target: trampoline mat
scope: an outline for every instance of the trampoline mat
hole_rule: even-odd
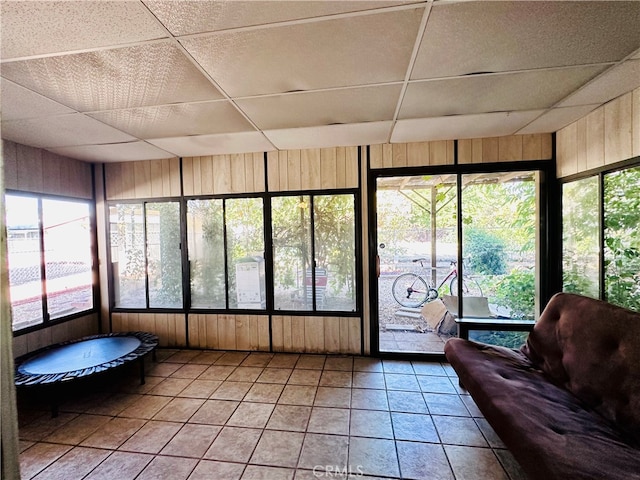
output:
[[[113,368],[141,357],[155,348],[158,343],[157,336],[144,332],[128,332],[87,337],[74,341],[50,346],[16,360],[16,385],[31,385],[63,381],[86,376]]]

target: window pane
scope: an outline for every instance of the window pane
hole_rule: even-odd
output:
[[[71,201],[42,199],[45,259],[45,272],[47,288],[47,304],[49,316],[53,319],[93,308],[91,234],[89,204]]]
[[[227,240],[228,284],[229,308],[239,308],[262,309],[266,308],[266,296],[264,268],[263,202],[261,198],[246,198],[244,199],[227,199],[225,203],[225,215]]]
[[[599,298],[599,251],[600,237],[598,177],[594,176],[563,185],[563,291],[585,295],[595,298]]]
[[[36,198],[6,195],[6,221],[8,242],[8,262],[10,291],[13,325],[14,331],[43,322],[41,265],[38,202]]]
[[[187,226],[189,250],[191,288],[191,306],[195,308],[203,308],[222,309],[226,307],[225,298],[226,280],[225,282],[223,212],[223,202],[220,198],[210,200],[189,200],[187,207]]]
[[[182,308],[182,277],[180,243],[181,239],[180,230],[180,206],[178,202],[166,202],[162,203],[146,203],[147,268],[149,291],[149,308]]]
[[[144,234],[143,207],[142,203],[136,204],[120,204],[110,207],[110,224],[112,268],[114,280],[114,298],[116,307],[146,308],[145,281]]]
[[[312,310],[312,292],[307,293],[311,286],[311,231],[310,196],[298,196],[277,197],[272,199],[272,227],[274,266],[275,310]]]
[[[609,302],[635,310],[640,310],[640,252],[640,232],[638,228],[640,221],[640,167],[637,167],[608,174],[604,176],[605,244],[605,280],[606,298]]]
[[[537,183],[539,175],[535,171],[474,175],[463,175],[462,182],[463,267],[463,296],[478,296],[484,299],[473,306],[463,303],[463,315],[477,317],[497,317],[523,319],[535,319],[536,277],[536,256],[538,215],[537,210]]]
[[[315,275],[316,299],[316,310],[355,311],[356,303],[355,227],[355,199],[353,194],[343,195],[319,196],[314,197],[314,222],[316,269]],[[310,290],[311,282],[305,282],[306,290]]]

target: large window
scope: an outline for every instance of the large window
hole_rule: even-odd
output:
[[[93,309],[92,240],[89,203],[84,201],[47,198],[30,195],[6,194],[6,213],[10,291],[13,325],[15,331]]]
[[[187,206],[187,224],[191,289],[191,306],[195,308],[218,309],[232,308],[247,309],[266,309],[266,294],[264,252],[263,204],[262,198],[231,198],[220,199],[189,200]]]
[[[114,281],[114,307],[133,308],[181,308],[183,304],[180,241],[180,219],[178,202],[142,202],[138,203],[117,204],[110,206],[111,257]]]
[[[311,311],[315,310],[356,311],[355,214],[355,196],[351,194],[333,195],[301,195],[277,197],[272,200],[272,226],[274,261],[275,309],[280,310],[296,310]]]
[[[635,310],[640,310],[640,235],[638,228],[640,221],[640,166],[618,170],[601,172],[590,177],[567,182],[563,186],[563,290],[603,299],[612,303]],[[600,278],[605,279],[602,286]]]

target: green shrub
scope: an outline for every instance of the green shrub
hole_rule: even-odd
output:
[[[465,230],[464,247],[464,256],[470,258],[470,263],[469,267],[475,274],[496,275],[505,274],[507,269],[506,246],[503,240],[496,236],[484,230],[469,228]]]

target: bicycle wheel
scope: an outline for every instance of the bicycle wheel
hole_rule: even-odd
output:
[[[483,297],[482,289],[476,280],[469,278],[463,278],[462,289],[462,296],[474,296]],[[458,296],[458,285],[457,281],[458,277],[456,276],[451,280],[450,285],[450,294],[454,296]]]
[[[394,282],[392,288],[392,292],[395,299],[400,305],[407,307],[419,307],[427,301],[429,294],[429,289],[425,280],[421,277],[413,273],[406,273],[397,277]]]

